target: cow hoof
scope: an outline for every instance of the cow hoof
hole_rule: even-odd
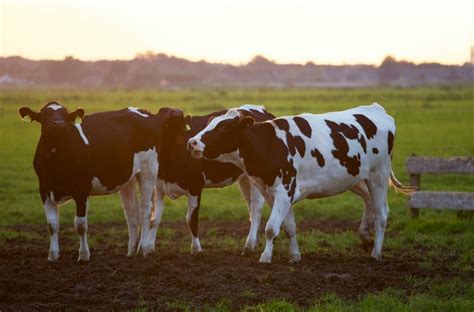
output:
[[[89,261],[90,259],[90,252],[88,251],[80,251],[79,253],[78,262],[83,261]]]
[[[300,253],[293,253],[295,254],[290,254],[291,260],[290,258],[290,263],[297,263],[301,261],[301,257]]]
[[[191,255],[198,255],[203,253],[201,252],[203,252],[201,247],[197,248],[191,247]]]
[[[372,252],[371,257],[372,257],[377,261],[381,261],[382,259],[382,258],[381,254],[378,254],[374,252]]]
[[[141,252],[144,257],[146,257],[146,256],[154,251],[154,246],[150,244],[146,243],[141,245]]]
[[[244,253],[252,253],[256,250],[257,242],[253,240],[248,240],[245,245],[244,248]]]
[[[259,261],[261,263],[271,263],[271,260],[272,256],[270,255],[268,255],[264,253],[262,253],[260,258]]]
[[[202,253],[202,248],[200,243],[198,239],[195,239],[191,244],[191,254],[193,255]]]
[[[370,241],[363,241],[362,244],[362,248],[366,251],[368,251],[373,248],[374,244],[374,241],[372,240],[368,240]]]
[[[58,260],[59,258],[59,251],[49,251],[48,260],[50,262],[54,262]]]

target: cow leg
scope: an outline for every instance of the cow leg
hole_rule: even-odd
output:
[[[195,196],[190,195],[188,198],[188,211],[186,217],[186,222],[191,234],[192,243],[191,244],[191,254],[199,253],[203,251],[202,250],[198,235],[199,212],[201,195]]]
[[[374,215],[375,241],[371,256],[377,260],[381,260],[384,236],[388,215],[387,192],[389,177],[389,171],[382,168],[371,174],[368,184],[372,200]]]
[[[150,226],[151,212],[153,196],[154,189],[155,187],[156,175],[150,174],[145,174],[142,171],[138,176],[139,185],[140,191],[140,207],[139,216],[140,224],[141,228],[140,241],[137,253],[141,251],[144,257],[148,254],[153,250],[153,246],[151,244],[148,240],[148,230]]]
[[[283,222],[283,227],[289,239],[289,253],[291,258],[290,262],[298,262],[301,260],[301,256],[298,245],[296,233],[296,224],[294,215],[293,210],[291,207],[286,217]]]
[[[138,244],[139,234],[139,207],[136,195],[136,191],[135,184],[136,180],[134,179],[131,181],[120,190],[120,196],[122,203],[122,205],[127,222],[128,228],[129,239],[128,246],[128,251],[127,256],[131,257],[136,254]]]
[[[59,241],[58,237],[59,227],[59,213],[58,209],[57,204],[49,195],[44,203],[44,208],[48,225],[50,236],[50,245],[49,250],[48,261],[57,261],[59,257]]]
[[[262,253],[259,261],[262,263],[271,263],[273,246],[273,241],[279,234],[282,223],[284,219],[288,214],[291,208],[291,204],[290,199],[286,196],[275,197],[274,203],[272,209],[271,215],[268,221],[265,229],[266,241],[264,252]]]
[[[264,198],[261,194],[257,187],[253,186],[250,181],[248,177],[243,177],[239,182],[239,187],[241,192],[246,200],[249,212],[250,226],[249,234],[248,234],[244,249],[244,253],[247,251],[254,251],[258,243],[258,232],[260,224],[261,218],[262,209],[265,202]]]
[[[372,200],[366,181],[361,181],[349,190],[362,198],[364,202],[364,208],[362,220],[358,230],[361,239],[363,244],[364,249],[368,250],[368,249],[373,247],[374,243],[371,235],[370,230],[373,224],[373,217]]]
[[[148,239],[149,243],[152,247],[152,251],[156,250],[155,249],[155,244],[156,240],[157,230],[161,221],[162,215],[164,208],[164,195],[160,192],[159,192],[155,189],[153,196],[153,202],[154,212],[150,222],[150,227],[148,235]]]
[[[80,238],[80,244],[78,261],[89,261],[90,257],[90,253],[87,240],[87,236],[88,224],[87,220],[88,200],[87,196],[82,196],[74,198],[76,205],[76,215],[74,219],[74,225],[77,232]]]

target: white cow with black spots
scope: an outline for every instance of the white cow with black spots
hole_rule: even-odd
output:
[[[300,261],[300,254],[296,238],[296,228],[292,205],[306,198],[320,198],[336,195],[349,190],[363,198],[365,207],[359,233],[366,247],[373,245],[371,256],[378,260],[381,260],[383,239],[389,211],[387,199],[387,189],[390,182],[398,190],[408,194],[413,190],[402,185],[396,179],[391,168],[391,159],[393,143],[396,129],[394,120],[379,104],[366,105],[344,111],[321,114],[306,114],[278,118],[268,121],[257,123],[250,117],[241,115],[237,110],[229,110],[225,115],[216,117],[201,131],[188,141],[188,149],[194,157],[233,163],[244,171],[258,188],[272,208],[272,212],[266,226],[266,247],[260,258],[260,262],[270,263],[272,258],[273,241],[278,235],[283,222],[290,239],[290,255],[293,261]],[[375,228],[375,244],[371,241],[370,228]]]

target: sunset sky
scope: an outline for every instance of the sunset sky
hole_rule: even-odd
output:
[[[193,1],[189,0],[159,1],[14,1],[0,0],[0,56],[18,55],[33,59],[63,59],[66,55],[86,60],[109,59],[132,59],[137,53],[150,50],[174,55],[190,59],[237,64],[247,63],[253,56],[260,54],[279,63],[304,63],[309,60],[319,64],[334,64],[355,63],[378,64],[389,54],[398,59],[406,59],[416,63],[433,61],[448,64],[462,64],[470,59],[470,45],[474,43],[474,1],[315,1],[283,0]]]

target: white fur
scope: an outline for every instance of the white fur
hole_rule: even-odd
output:
[[[80,123],[75,123],[74,125],[78,131],[83,141],[86,145],[89,145],[89,142],[82,129],[82,127]]]
[[[50,104],[46,107],[54,110],[57,110],[63,108],[63,106],[56,104]]]
[[[161,221],[163,210],[164,212],[164,194],[161,193],[157,191],[155,191],[154,199],[153,208],[150,220],[150,228],[148,234],[148,242],[152,249],[154,252],[157,230]]]
[[[146,151],[137,153],[134,158],[134,176],[136,175],[138,179],[140,189],[139,212],[139,218],[141,226],[141,230],[140,241],[138,251],[141,251],[144,256],[153,251],[154,247],[150,243],[148,239],[148,231],[150,227],[152,202],[156,184],[158,172],[158,168],[157,153],[155,147]]]
[[[128,227],[129,239],[127,256],[131,257],[135,255],[136,253],[139,241],[139,231],[140,227],[139,218],[139,205],[137,200],[136,191],[135,179],[132,179],[129,183],[124,186],[120,191],[120,196],[122,204]]]
[[[50,235],[50,245],[48,259],[50,261],[57,261],[59,257],[59,240],[58,236],[59,226],[59,213],[56,201],[55,203],[53,192],[52,191],[49,197],[48,195],[44,204],[44,208],[48,224]]]
[[[180,187],[177,183],[171,182],[167,182],[161,179],[158,179],[156,184],[156,188],[158,191],[160,193],[167,196],[172,199],[176,199],[182,196],[189,196],[189,195],[188,191]]]
[[[245,245],[245,251],[253,251],[256,249],[258,241],[258,232],[260,224],[261,218],[261,214],[262,210],[265,200],[256,186],[252,184],[250,180],[247,176],[243,176],[239,181],[239,188],[245,199],[246,199],[249,212],[249,219],[251,224],[248,236]]]
[[[191,217],[194,211],[197,207],[199,203],[198,200],[198,196],[194,196],[190,195],[188,197],[188,211],[186,217],[186,221],[188,225],[189,229],[191,233],[191,237],[192,241],[191,246],[191,253],[193,254],[197,253],[202,252],[202,250],[200,242],[198,237],[193,235],[191,231],[190,223],[191,221]]]
[[[78,261],[89,261],[90,257],[90,253],[88,244],[87,239],[88,224],[87,217],[88,208],[89,204],[87,199],[86,204],[86,216],[82,217],[75,216],[74,221],[74,225],[77,232],[80,238],[80,244]]]
[[[149,117],[149,116],[139,111],[138,108],[132,107],[128,107],[128,110],[143,117]]]
[[[235,182],[235,180],[231,177],[227,178],[229,179],[225,179],[225,180],[218,183],[215,183],[210,180],[206,178],[205,179],[205,187],[208,188],[219,188],[223,187],[228,186]]]
[[[261,113],[265,113],[265,107],[263,105],[245,104],[237,108],[240,110],[247,110],[247,111],[251,110],[255,110]]]

